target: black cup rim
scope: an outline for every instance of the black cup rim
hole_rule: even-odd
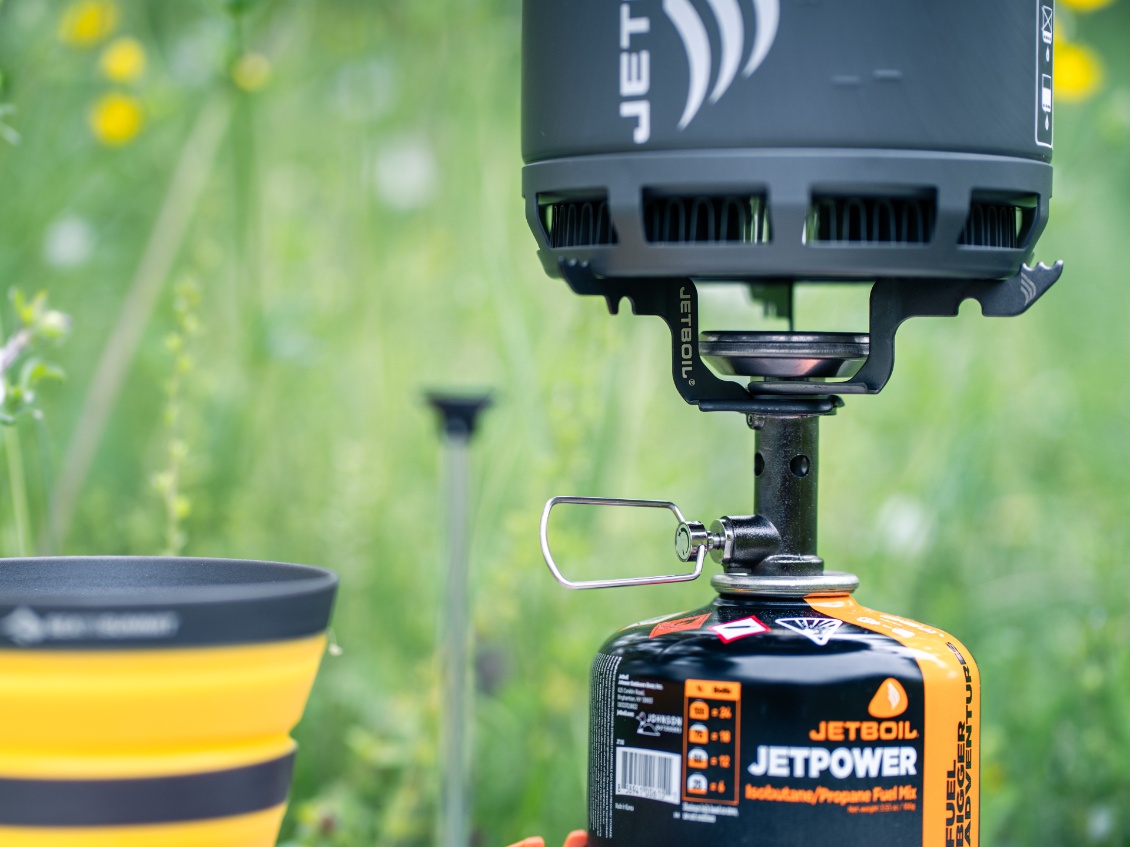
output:
[[[339,578],[325,568],[281,562],[218,558],[81,556],[16,559],[0,559],[0,648],[41,649],[109,649],[234,644],[293,639],[320,633],[328,624]]]

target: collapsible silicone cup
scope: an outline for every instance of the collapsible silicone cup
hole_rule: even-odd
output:
[[[263,847],[274,844],[285,807],[295,752],[289,733],[300,718],[322,655],[338,578],[325,569],[272,562],[171,558],[48,558],[0,560],[0,844],[9,847]]]

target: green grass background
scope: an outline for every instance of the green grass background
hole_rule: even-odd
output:
[[[424,387],[494,387],[498,396],[475,447],[473,471],[473,614],[479,674],[473,757],[476,844],[497,846],[537,832],[555,841],[583,823],[588,661],[606,634],[631,621],[699,604],[712,595],[707,584],[578,594],[559,589],[543,568],[536,538],[541,503],[559,493],[669,498],[703,520],[751,506],[753,437],[738,416],[706,415],[682,404],[670,383],[661,323],[617,316],[543,275],[522,215],[518,138],[520,4],[515,0],[340,0],[225,3],[123,1],[119,30],[143,41],[151,64],[137,91],[148,111],[145,132],[121,150],[98,146],[85,123],[91,102],[110,86],[96,74],[97,52],[65,46],[55,37],[62,5],[10,0],[0,6],[0,100],[13,103],[20,145],[0,144],[0,285],[43,290],[76,321],[72,338],[58,354],[69,381],[43,390],[44,424],[20,429],[42,552],[151,555],[164,547],[165,516],[151,479],[167,465],[166,386],[174,366],[164,338],[175,328],[174,283],[193,278],[202,291],[180,410],[187,451],[179,489],[192,508],[184,523],[187,555],[269,558],[328,565],[343,577],[333,628],[343,655],[327,657],[298,736],[302,749],[284,841],[305,845],[422,845],[432,843],[437,781],[436,641],[444,559],[440,450]],[[1124,253],[1130,225],[1130,2],[1067,23],[1104,57],[1107,83],[1093,100],[1058,108],[1053,216],[1036,258],[1066,260],[1064,279],[1025,317],[987,321],[970,305],[957,320],[912,322],[900,333],[896,374],[881,396],[855,399],[823,426],[821,550],[831,566],[859,573],[863,603],[927,621],[958,634],[980,660],[984,682],[983,843],[1006,847],[1130,843],[1130,573],[1128,569],[1130,297]],[[112,338],[163,202],[190,215],[184,233],[160,245],[173,255],[120,390],[96,398],[110,414],[71,521],[52,538],[46,507],[83,427],[97,361]],[[668,524],[652,516],[574,514],[560,526],[560,555],[578,575],[652,572],[672,567]],[[438,188],[418,209],[399,209],[376,189],[381,158],[410,144],[430,150]],[[88,221],[95,237],[90,259],[75,268],[54,266],[43,257],[47,228],[68,215]],[[170,177],[208,109],[223,135],[194,173],[201,193],[169,196]],[[856,294],[801,298],[802,324],[860,329],[865,307]],[[250,95],[231,85],[227,65],[247,48],[268,55],[274,72],[267,88]],[[6,554],[17,552],[7,489],[2,489],[0,532]],[[731,294],[710,293],[704,321],[735,306]]]

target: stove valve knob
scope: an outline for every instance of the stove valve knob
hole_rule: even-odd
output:
[[[701,547],[708,551],[721,547],[724,543],[723,537],[719,534],[708,531],[702,523],[697,521],[683,521],[677,528],[675,538],[675,548],[677,557],[684,562],[695,561],[699,556]]]

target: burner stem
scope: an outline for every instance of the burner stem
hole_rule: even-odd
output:
[[[779,550],[756,565],[756,573],[797,575],[823,572],[823,561],[817,554],[818,472],[818,443],[819,413],[750,415],[749,423],[756,432],[755,481],[755,512],[774,524],[780,536]]]

